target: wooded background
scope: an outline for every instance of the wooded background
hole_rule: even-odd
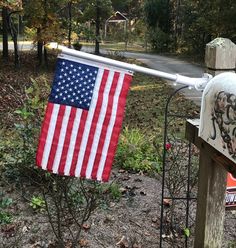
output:
[[[110,40],[114,42],[123,41],[130,43],[137,43],[141,45],[150,44],[151,49],[157,52],[191,53],[192,54],[204,55],[205,44],[217,37],[224,37],[236,42],[236,2],[233,0],[228,0],[227,3],[223,0],[153,0],[62,0],[0,0],[0,7],[2,11],[1,27],[0,32],[3,37],[3,56],[6,60],[8,56],[7,42],[9,33],[15,44],[15,64],[19,64],[17,52],[17,39],[20,37],[25,40],[33,40],[37,46],[39,63],[42,64],[43,58],[47,59],[46,51],[43,53],[43,45],[48,42],[52,41],[65,42],[70,47],[73,43],[78,45],[81,41],[94,42],[96,47],[95,53],[99,54],[99,43],[104,40],[104,28],[106,19],[117,11],[121,12],[129,19],[128,32],[126,33],[120,32],[120,28],[117,25],[117,32],[113,31],[110,35]]]

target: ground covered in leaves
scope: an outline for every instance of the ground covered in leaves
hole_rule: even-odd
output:
[[[159,248],[160,222],[161,182],[161,151],[163,135],[163,122],[166,99],[171,94],[171,88],[162,81],[155,78],[137,74],[134,78],[127,101],[126,114],[124,122],[124,130],[136,130],[132,135],[141,135],[142,139],[146,139],[150,144],[154,144],[157,158],[155,168],[133,166],[129,163],[122,167],[117,158],[110,180],[114,186],[110,200],[102,202],[87,221],[83,223],[81,236],[78,243],[78,247],[103,248]],[[5,161],[12,165],[22,159],[17,152],[22,144],[18,143],[14,144],[15,154],[7,154],[6,146],[12,147],[11,132],[15,127],[21,128],[18,123],[21,118],[28,120],[30,113],[25,102],[38,111],[38,103],[42,104],[42,110],[50,90],[50,83],[53,77],[55,55],[50,55],[50,69],[38,68],[34,53],[26,53],[21,55],[22,66],[20,70],[14,70],[12,60],[8,63],[0,62],[0,133],[1,137],[0,146],[0,160]],[[6,176],[6,171],[3,167],[8,166],[6,162],[0,163],[1,180],[0,191],[0,247],[52,248],[57,247],[56,240],[46,215],[43,201],[38,196],[38,188],[32,182],[23,183],[17,181],[18,175],[14,174],[14,165],[12,172]],[[189,247],[193,247],[192,242],[194,235],[191,229],[189,234],[179,227],[178,232],[164,233],[163,247],[184,247],[185,235],[190,236]],[[233,210],[226,213],[224,247],[236,247],[236,236],[235,232],[236,220],[236,214]],[[190,101],[186,101],[183,96],[177,95],[171,108],[172,113],[186,112],[190,116],[197,116],[200,112]],[[184,137],[184,119],[177,119],[173,126],[180,136]],[[172,201],[165,201],[165,209],[171,208]],[[176,214],[181,216],[184,212],[184,208],[179,208]],[[29,99],[32,94],[37,95],[37,86],[40,92],[40,96]],[[41,122],[41,114],[37,112],[37,123]],[[148,164],[150,156],[142,159]],[[70,239],[66,243],[66,247],[71,247]],[[14,177],[13,181],[7,180]],[[195,214],[195,209],[190,210]],[[144,149],[149,153],[150,149]],[[140,151],[141,160],[143,155]],[[14,155],[18,156],[16,161]],[[118,155],[122,151],[118,150]],[[167,224],[169,220],[165,220]]]

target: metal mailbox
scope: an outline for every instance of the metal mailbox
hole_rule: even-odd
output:
[[[201,109],[200,120],[199,136],[208,143],[231,160],[236,163],[236,73],[226,72],[228,73],[222,73],[213,78],[207,85],[203,92]]]

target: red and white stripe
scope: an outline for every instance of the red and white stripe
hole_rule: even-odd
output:
[[[99,69],[96,81],[92,100],[88,111],[73,107],[51,103],[49,101],[41,132],[37,155],[37,165],[42,168],[57,174],[80,177],[102,181],[108,181],[112,164],[114,157],[123,118],[125,104],[130,82],[132,77],[127,72],[121,71],[118,72],[112,69]]]

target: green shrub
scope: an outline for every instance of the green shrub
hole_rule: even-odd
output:
[[[111,200],[119,201],[122,195],[120,188],[120,185],[114,182],[111,183],[101,184],[100,185],[100,194],[102,194],[104,196],[103,201],[109,202]]]
[[[78,42],[80,41],[77,41],[72,44],[75,50],[76,50],[80,51],[82,47],[82,45]]]
[[[37,170],[35,164],[35,156],[37,144],[37,141],[41,123],[42,115],[44,113],[45,99],[45,90],[47,86],[46,79],[42,76],[37,80],[31,79],[32,86],[25,90],[25,97],[26,99],[23,106],[14,112],[15,116],[15,122],[12,128],[4,129],[0,129],[0,135],[4,137],[0,141],[0,173],[8,179],[14,182],[18,183],[22,183],[22,177],[30,178],[35,179],[31,174],[35,175],[39,174],[34,172]]]
[[[119,185],[115,183],[111,184],[110,183],[109,188],[110,194],[112,199],[117,200],[117,201],[120,200],[120,199],[122,195],[122,193],[121,193]]]
[[[40,196],[33,196],[31,199],[30,206],[34,209],[32,210],[36,210],[37,212],[37,210],[42,211],[45,209],[45,203],[44,199]]]
[[[150,140],[148,140],[146,136],[138,129],[132,129],[130,130],[126,127],[120,137],[115,159],[115,164],[122,168],[136,172],[141,172],[139,171],[148,172],[154,172],[155,170],[157,173],[160,169],[160,163],[158,157],[152,144]]]
[[[163,52],[167,51],[167,45],[169,41],[169,36],[159,28],[158,27],[155,29],[150,29],[148,34],[148,38],[151,44],[153,50],[157,52]]]
[[[14,201],[10,198],[3,198],[1,195],[0,202],[0,225],[3,224],[8,224],[12,222],[13,216],[6,210],[13,202]]]

